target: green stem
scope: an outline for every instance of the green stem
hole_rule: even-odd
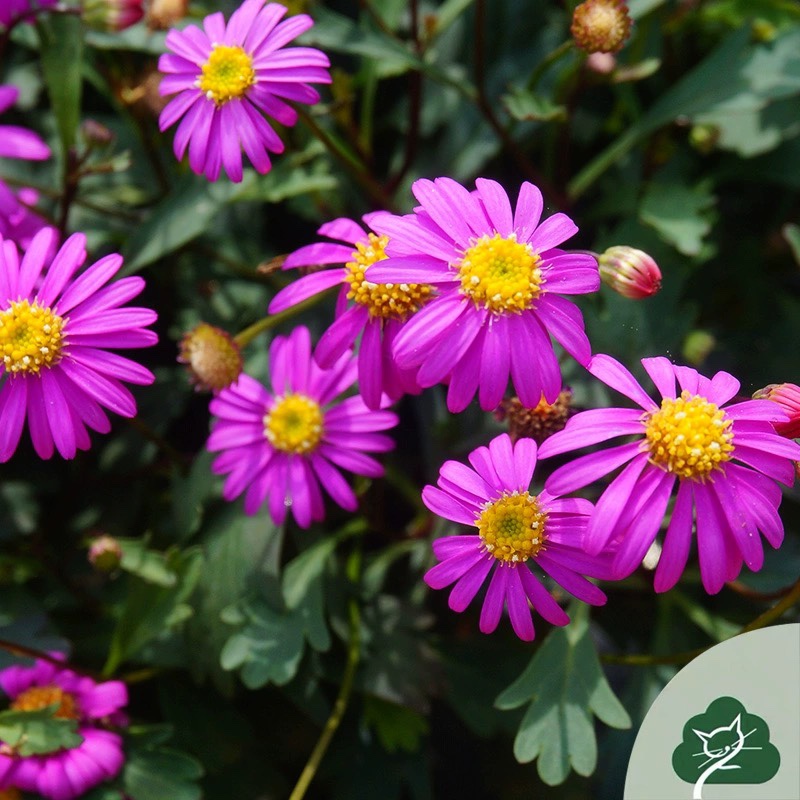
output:
[[[572,39],[568,39],[548,54],[537,66],[534,70],[529,79],[526,87],[528,91],[533,91],[541,78],[550,66],[556,62],[573,49],[573,43]]]
[[[330,153],[348,170],[370,197],[373,202],[383,209],[393,211],[394,207],[383,186],[374,178],[366,167],[339,139],[323,129],[308,112],[297,108],[299,116],[312,133],[319,139]]]
[[[304,797],[339,726],[346,711],[352,690],[360,656],[361,620],[357,599],[353,596],[348,604],[350,628],[346,665],[340,688],[331,713],[313,750],[288,800],[300,800]],[[360,548],[356,548],[352,554],[348,568],[348,575],[353,582],[357,582],[360,576],[361,555]]]
[[[241,349],[245,347],[263,332],[274,327],[319,303],[329,292],[324,291],[300,303],[277,314],[267,316],[249,326],[234,336],[234,340]]]
[[[702,647],[693,650],[667,655],[637,654],[602,654],[601,659],[606,663],[621,664],[637,666],[648,666],[666,664],[685,664],[707,651],[709,647]],[[780,601],[743,627],[735,636],[763,628],[780,618],[787,611],[800,602],[800,580],[798,580]]]

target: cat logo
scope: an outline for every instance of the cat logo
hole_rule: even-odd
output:
[[[672,761],[674,771],[683,780],[694,784],[692,800],[702,800],[705,784],[763,784],[775,776],[780,766],[780,755],[777,749],[769,740],[769,728],[763,719],[747,712],[743,704],[732,697],[720,697],[712,702],[704,713],[687,720],[683,730],[683,740],[673,752]]]
[[[792,623],[743,632],[707,649],[670,677],[653,671],[648,681],[667,679],[642,720],[632,748],[625,781],[623,800],[800,800],[800,624]]]

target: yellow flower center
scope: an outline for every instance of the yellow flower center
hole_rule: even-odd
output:
[[[28,300],[12,302],[7,310],[0,312],[0,352],[5,370],[10,373],[18,373],[39,374],[41,368],[54,366],[60,360],[62,347],[64,343],[62,332],[64,320],[47,307],[39,306],[37,302],[30,304]]]
[[[733,441],[732,420],[714,404],[699,396],[692,396],[688,391],[684,391],[678,399],[664,398],[660,410],[647,415],[644,420],[646,427],[646,444],[652,462],[683,479],[705,479],[712,471],[731,458],[734,450]]]
[[[306,454],[316,449],[322,439],[324,418],[320,406],[313,400],[301,394],[289,394],[277,399],[273,407],[264,417],[264,425],[265,435],[271,445],[282,452],[298,454]]]
[[[521,493],[515,492],[487,504],[476,521],[476,525],[485,550],[498,560],[513,564],[526,561],[532,556],[536,556],[543,547],[546,539],[545,534],[546,513],[541,510],[537,498],[526,492]]]
[[[543,281],[540,265],[541,260],[529,244],[517,242],[515,234],[505,237],[497,233],[492,236],[484,235],[465,251],[463,258],[457,266],[461,285],[461,292],[471,298],[477,307],[484,306],[495,314],[512,312],[519,313],[527,309],[540,294]]]
[[[255,81],[255,74],[252,58],[240,47],[215,44],[207,61],[202,66],[202,73],[197,84],[206,97],[220,106],[232,99],[242,97]]]
[[[368,308],[371,317],[404,319],[418,310],[430,297],[432,290],[430,286],[425,284],[378,284],[370,282],[365,277],[370,265],[387,258],[385,251],[389,237],[369,233],[367,242],[357,242],[352,261],[347,263],[346,267],[349,272],[346,277],[350,287],[347,297]]]
[[[76,719],[80,716],[73,695],[63,691],[60,687],[52,685],[34,686],[20,693],[10,704],[11,709],[18,711],[34,711],[57,705],[57,709],[54,716],[61,719]]]

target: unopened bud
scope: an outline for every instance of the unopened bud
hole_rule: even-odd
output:
[[[97,571],[107,573],[112,572],[119,568],[122,558],[122,549],[118,541],[106,533],[93,539],[89,547],[88,560]]]
[[[546,439],[564,428],[568,420],[575,412],[571,405],[572,393],[571,389],[563,389],[553,404],[547,403],[544,396],[534,408],[525,407],[516,396],[503,401],[497,410],[496,417],[501,421],[507,421],[509,428],[509,435],[514,442],[521,438],[532,438],[540,445]]]
[[[220,391],[236,381],[242,370],[243,362],[240,348],[228,333],[206,323],[201,323],[185,334],[180,343],[180,350],[178,361],[187,365],[191,380],[199,391]]]
[[[86,145],[91,148],[96,147],[103,147],[113,142],[115,137],[114,133],[106,126],[92,119],[87,119],[82,122],[80,128],[81,135]]]
[[[188,0],[151,0],[148,6],[147,16],[146,21],[149,28],[163,30],[170,28],[177,22],[185,17],[188,9]]]
[[[800,438],[800,387],[791,383],[783,383],[781,384],[771,384],[753,394],[753,399],[768,399],[778,404],[788,416],[788,420],[780,422],[774,422],[773,427],[778,434],[787,438]]]
[[[661,287],[661,272],[655,261],[646,252],[627,246],[615,246],[606,250],[598,259],[600,275],[603,282],[619,294],[632,299],[644,299],[657,293]]]
[[[718,126],[709,124],[696,124],[690,129],[689,136],[689,142],[692,147],[703,155],[706,155],[714,151],[720,139],[721,132]]]
[[[620,0],[587,0],[575,8],[570,29],[576,45],[588,53],[614,53],[620,50],[629,37],[632,25],[627,6]]]
[[[716,339],[712,333],[704,330],[693,330],[687,336],[683,344],[682,351],[683,360],[694,366],[700,366],[706,360],[717,344]]]
[[[585,65],[587,69],[600,75],[608,75],[612,73],[616,67],[617,61],[615,56],[611,53],[598,51],[590,53],[587,58]]]
[[[86,25],[93,28],[106,31],[121,31],[133,25],[144,17],[143,0],[84,0],[82,7],[82,18]]]

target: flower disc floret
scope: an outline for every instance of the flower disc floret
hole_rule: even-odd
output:
[[[480,516],[476,521],[480,538],[486,551],[499,561],[514,564],[526,561],[532,556],[536,556],[544,547],[546,514],[542,511],[536,498],[525,492],[520,493],[514,492],[486,504]]]
[[[74,696],[54,684],[43,686],[33,686],[17,696],[10,705],[13,710],[20,711],[37,711],[52,706],[58,706],[53,716],[60,719],[78,719],[79,715]]]
[[[265,436],[273,447],[285,453],[302,454],[309,453],[316,449],[322,439],[324,418],[320,405],[310,398],[300,394],[290,394],[278,399],[272,409],[265,415],[264,422]]]
[[[2,356],[4,369],[10,373],[39,374],[42,367],[51,367],[61,359],[63,319],[46,306],[25,300],[20,302],[11,302],[8,309],[0,313],[0,352]]]
[[[220,106],[235,98],[241,98],[255,82],[255,72],[251,56],[246,53],[242,47],[214,44],[209,58],[202,66],[198,85],[208,99]]]
[[[534,300],[539,296],[543,279],[540,267],[541,260],[528,243],[518,242],[514,233],[505,237],[496,232],[493,236],[485,235],[476,240],[465,252],[463,258],[457,266],[462,293],[472,299],[477,307],[484,307],[496,314],[505,313],[519,313],[529,308]]]
[[[732,421],[714,404],[702,397],[683,391],[680,397],[663,399],[659,410],[649,415],[646,420],[646,440],[652,462],[683,479],[703,480],[714,470],[731,458],[734,450],[733,441]]]
[[[346,297],[367,308],[371,317],[389,318],[403,320],[418,310],[429,299],[432,290],[429,285],[408,283],[392,284],[373,283],[367,280],[366,274],[370,266],[386,258],[385,249],[389,241],[388,237],[369,233],[366,241],[356,242],[356,249],[353,253],[352,260],[346,264],[347,272],[345,278],[350,287]]]

